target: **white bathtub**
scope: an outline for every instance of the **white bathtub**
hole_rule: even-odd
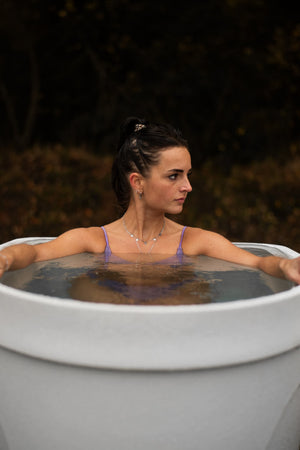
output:
[[[300,439],[300,286],[276,294],[258,298],[225,303],[182,306],[140,306],[97,304],[66,300],[26,292],[0,284],[0,450],[151,450],[155,449],[172,450],[299,450]],[[299,254],[285,247],[272,245],[237,243],[244,248],[268,249],[269,253],[294,257]],[[34,244],[50,239],[31,238],[12,241],[0,247],[22,242]]]

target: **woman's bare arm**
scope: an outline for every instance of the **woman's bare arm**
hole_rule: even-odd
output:
[[[188,254],[200,254],[212,257],[259,269],[275,277],[285,278],[300,284],[300,257],[292,259],[282,258],[274,256],[259,257],[251,253],[236,246],[219,234],[195,228],[188,228],[184,242],[184,252]]]
[[[35,245],[21,244],[5,247],[0,253],[0,277],[3,275],[4,271],[19,269],[23,268],[34,262],[42,261],[85,252],[100,253],[104,251],[105,247],[105,241],[103,231],[99,228],[93,227],[91,228],[79,228],[68,231],[51,241],[44,243]]]

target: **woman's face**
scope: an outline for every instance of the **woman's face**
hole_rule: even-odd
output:
[[[143,186],[144,200],[147,207],[164,213],[177,214],[181,212],[187,195],[192,189],[189,179],[191,172],[191,159],[189,151],[184,147],[172,147],[165,150],[161,151],[158,164],[152,167],[149,175],[143,179]]]

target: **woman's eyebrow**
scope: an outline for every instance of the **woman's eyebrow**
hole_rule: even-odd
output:
[[[173,172],[182,173],[185,171],[182,169],[169,169],[168,172]],[[192,168],[191,167],[188,171],[188,172],[192,172]]]

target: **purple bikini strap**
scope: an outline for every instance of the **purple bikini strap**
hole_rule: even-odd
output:
[[[111,254],[111,250],[109,244],[108,237],[105,229],[104,226],[101,226],[102,229],[104,233],[106,243],[105,254]]]
[[[181,253],[182,251],[182,243],[184,235],[185,229],[186,231],[187,226],[184,226],[181,234],[180,242],[178,247],[177,254]]]
[[[182,243],[184,235],[185,229],[186,231],[187,226],[184,226],[181,234],[181,239],[180,240],[179,247],[182,247]]]
[[[101,226],[102,229],[104,233],[106,242],[106,246],[110,245],[109,244],[108,241],[108,237],[105,229],[104,226]]]

